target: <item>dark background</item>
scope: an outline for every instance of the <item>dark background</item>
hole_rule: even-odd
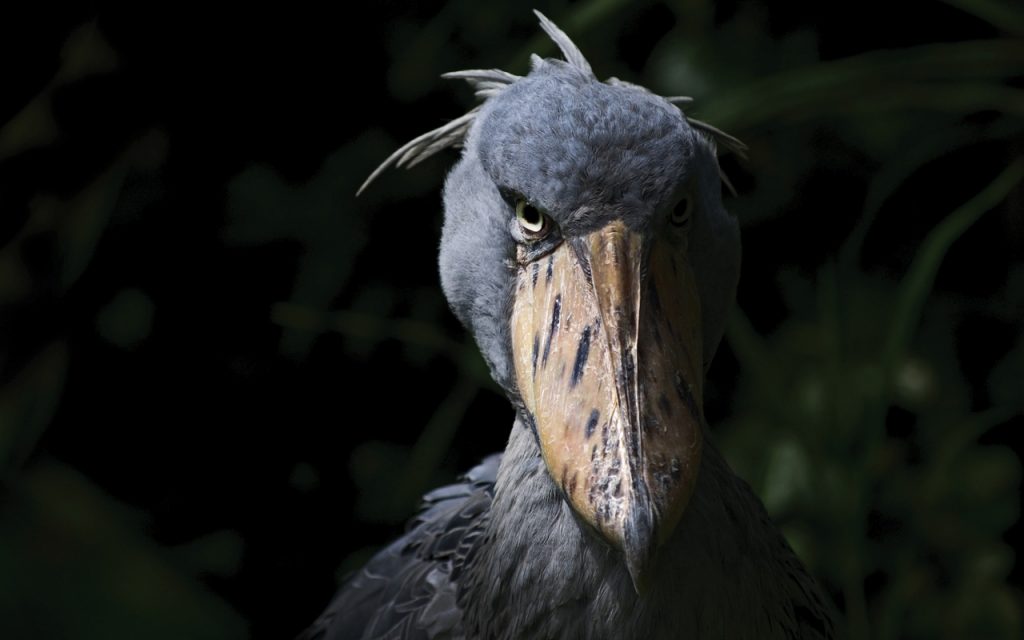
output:
[[[437,78],[442,71],[494,66],[525,74],[529,52],[556,54],[523,4],[465,1],[339,5],[340,17],[292,4],[263,12],[39,7],[31,15],[6,13],[0,21],[0,634],[3,638],[265,638],[294,636],[320,612],[342,576],[402,529],[420,494],[502,447],[513,415],[440,295],[436,267],[442,177],[456,156],[450,151],[410,171],[389,171],[356,201],[357,186],[397,145],[470,109],[472,90]],[[590,2],[537,4],[578,43],[600,77],[617,76],[666,95],[694,95],[693,113],[748,142],[750,159],[722,158],[739,194],[726,200],[744,225],[744,266],[737,311],[710,375],[706,410],[719,444],[835,599],[852,638],[1021,637],[1024,569],[1019,557],[1022,405],[1024,401],[1024,166],[1024,9],[1010,1],[878,2]]]

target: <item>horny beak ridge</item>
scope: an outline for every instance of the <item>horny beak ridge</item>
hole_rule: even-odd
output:
[[[669,537],[692,494],[700,458],[702,417],[700,404],[702,377],[700,313],[692,272],[667,243],[655,242],[617,220],[585,236],[573,239],[550,255],[545,269],[529,267],[522,269],[513,308],[513,343],[518,383],[526,410],[531,412],[548,469],[579,517],[624,554],[625,564],[638,591],[643,588],[658,546]]]

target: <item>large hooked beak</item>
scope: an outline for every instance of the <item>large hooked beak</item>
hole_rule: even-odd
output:
[[[622,553],[636,590],[641,591],[658,546],[671,535],[693,492],[700,461],[702,412],[702,341],[698,290],[684,253],[666,241],[647,238],[617,220],[596,231],[564,242],[549,255],[521,266],[515,291],[512,319],[512,337],[517,383],[523,404],[532,417],[546,466],[577,515]]]

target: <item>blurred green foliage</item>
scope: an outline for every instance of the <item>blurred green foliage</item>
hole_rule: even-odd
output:
[[[0,519],[0,613],[3,617],[5,637],[18,638],[205,638],[245,638],[245,625],[238,615],[196,582],[195,575],[212,568],[233,571],[233,567],[218,567],[226,558],[237,557],[240,542],[229,536],[195,542],[186,554],[160,548],[139,534],[138,517],[112,501],[104,492],[69,468],[54,462],[35,465],[19,479],[20,491],[15,499],[5,504]],[[194,571],[181,570],[191,564]]]
[[[737,471],[751,483],[798,552],[836,598],[852,638],[1019,638],[1024,632],[1020,561],[1007,536],[1020,522],[1021,450],[1010,447],[1024,410],[1024,256],[1000,256],[997,278],[972,295],[960,286],[986,257],[984,249],[955,252],[988,217],[1018,252],[1024,244],[1021,144],[1024,127],[1024,8],[1002,0],[944,0],[915,10],[943,11],[944,25],[969,20],[971,35],[921,41],[913,33],[882,48],[828,54],[824,28],[797,19],[779,28],[784,9],[752,2],[722,8],[705,1],[670,3],[593,0],[540,7],[579,43],[599,74],[640,82],[665,95],[692,94],[695,115],[740,137],[751,146],[750,160],[723,159],[742,195],[727,203],[743,222],[747,254],[739,303],[709,387],[718,441]],[[555,53],[519,4],[448,3],[431,14],[392,14],[379,50],[391,95],[373,96],[374,106],[397,102],[403,117],[354,124],[310,156],[311,169],[290,173],[261,157],[248,157],[220,184],[223,212],[216,239],[228,259],[273,246],[296,247],[293,265],[265,314],[252,313],[252,325],[280,329],[275,347],[286,361],[308,362],[339,351],[358,368],[409,370],[396,384],[427,387],[432,364],[442,360],[454,376],[447,389],[424,400],[425,422],[409,425],[407,441],[383,428],[369,428],[339,457],[320,455],[314,438],[280,476],[292,502],[331,486],[333,468],[345,467],[357,498],[327,533],[402,522],[425,490],[451,477],[452,452],[474,437],[467,416],[493,386],[472,341],[446,329],[447,307],[431,277],[433,239],[395,275],[377,269],[398,233],[436,232],[440,220],[436,196],[444,161],[386,177],[357,202],[350,195],[401,135],[435,127],[417,108],[437,101],[439,71],[494,66],[524,73],[528,53]],[[142,282],[123,281],[96,299],[82,322],[23,341],[17,313],[45,298],[54,314],[82,303],[79,283],[118,224],[175,195],[162,181],[177,139],[157,122],[147,122],[115,151],[88,163],[70,188],[31,187],[20,219],[0,250],[0,304],[7,313],[0,372],[0,637],[233,638],[290,615],[279,627],[297,631],[320,602],[281,613],[211,588],[211,576],[241,581],[255,525],[240,519],[175,543],[159,540],[142,506],[127,506],[111,496],[117,491],[50,453],[47,431],[61,409],[69,372],[88,332],[123,353],[142,353],[161,325],[176,330],[175,312]],[[61,123],[60,92],[122,70],[121,55],[92,21],[67,33],[58,65],[49,81],[0,125],[0,160],[8,168],[67,142]],[[1011,334],[1005,354],[987,355],[977,331],[993,325]],[[346,548],[335,540],[343,571],[364,560],[373,547]],[[316,578],[329,587],[337,563],[321,557]],[[303,511],[288,527],[315,530],[313,513]],[[396,228],[397,215],[416,216],[420,226]],[[40,237],[54,245],[42,259],[33,258]],[[858,12],[861,6],[849,2],[835,11]],[[269,599],[287,599],[277,584]]]
[[[6,335],[0,364],[5,377],[0,393],[0,604],[0,635],[6,638],[245,638],[247,622],[197,580],[202,573],[236,572],[242,544],[236,533],[216,532],[182,549],[161,548],[145,535],[144,514],[116,502],[108,493],[72,468],[48,457],[36,457],[38,443],[58,409],[69,364],[69,346],[63,337],[42,346],[18,368],[19,336]],[[78,191],[67,196],[40,190],[29,203],[26,218],[0,251],[0,302],[7,311],[4,329],[10,331],[20,306],[40,295],[66,296],[88,266],[125,190],[125,178],[130,168],[142,168],[161,159],[152,157],[154,142],[160,155],[159,136],[147,135],[122,151],[93,177]],[[86,24],[73,31],[65,41],[60,67],[44,90],[0,128],[0,160],[55,144],[61,137],[53,115],[53,98],[62,88],[117,68],[118,59],[94,24]],[[131,288],[120,291],[95,317],[96,332],[118,347],[131,350],[149,335],[155,312],[154,303],[141,291]],[[40,274],[30,257],[40,238],[52,239],[56,248],[47,270]],[[5,215],[17,215],[9,201]]]

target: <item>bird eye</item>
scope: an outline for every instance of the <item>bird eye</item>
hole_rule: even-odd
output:
[[[683,197],[676,205],[671,214],[671,223],[675,226],[682,227],[689,223],[693,206],[692,205],[692,199],[688,197]]]
[[[546,220],[544,215],[535,207],[524,200],[518,200],[516,204],[516,214],[519,224],[528,235],[535,236],[543,232],[545,227]]]

